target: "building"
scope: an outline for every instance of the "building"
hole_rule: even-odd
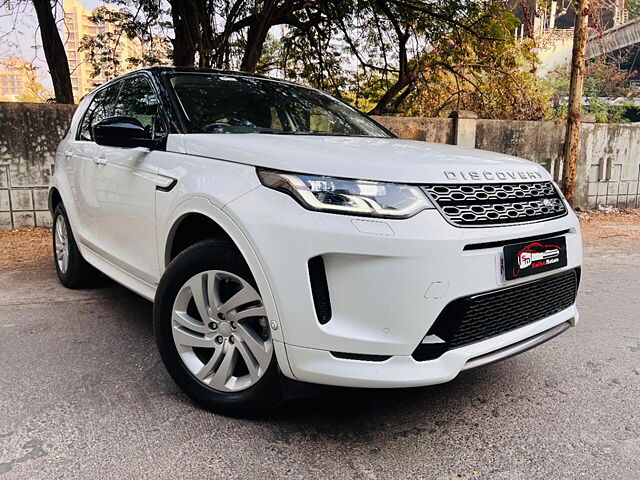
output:
[[[540,65],[537,71],[539,75],[544,76],[559,66],[568,65],[571,59],[573,44],[573,31],[575,20],[575,12],[572,0],[553,0],[544,2],[540,0],[530,0],[523,2],[514,2],[514,13],[521,19],[522,23],[515,33],[516,38],[525,38],[531,36],[536,39],[537,53],[540,60]],[[589,41],[587,49],[587,59],[594,58],[588,54],[591,47],[602,43],[601,38],[595,38],[599,33],[629,27],[629,12],[627,8],[626,0],[611,0],[600,4],[598,11],[589,16],[589,33],[592,37]],[[637,49],[631,52],[626,52],[630,58],[638,58]],[[630,36],[626,33],[621,34],[625,37]],[[633,67],[628,70],[634,71]]]
[[[86,61],[86,52],[81,50],[82,39],[86,36],[94,36],[107,32],[114,32],[116,27],[112,24],[100,25],[94,24],[91,20],[92,11],[85,8],[79,0],[63,0],[64,22],[67,36],[65,46],[70,69],[73,91],[76,102],[98,85],[108,79],[102,74],[94,76],[94,70],[90,63]],[[126,58],[140,57],[143,47],[140,41],[128,39],[125,35],[119,38],[117,54],[124,69],[121,73],[125,72],[127,68]]]
[[[28,91],[29,87],[35,81],[35,70],[31,64],[22,59],[13,57],[0,60],[0,101],[18,101],[18,97],[25,95]]]
[[[521,38],[531,35],[538,37],[563,31],[572,32],[575,20],[575,11],[573,5],[573,0],[553,0],[549,1],[533,0],[534,1],[516,2],[514,12],[523,22],[516,33]],[[590,19],[589,25],[596,30],[604,30],[624,24],[629,20],[629,14],[625,0],[611,0],[600,3],[599,10]]]

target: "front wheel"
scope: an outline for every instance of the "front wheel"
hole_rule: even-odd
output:
[[[248,266],[235,247],[224,241],[212,239],[199,242],[178,255],[171,263],[160,281],[154,302],[154,328],[157,344],[164,363],[172,377],[185,393],[206,409],[225,414],[246,416],[259,414],[273,408],[282,401],[282,396],[267,315],[262,300]]]

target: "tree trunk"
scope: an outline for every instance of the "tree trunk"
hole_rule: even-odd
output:
[[[265,40],[272,25],[274,14],[274,2],[271,0],[267,0],[264,5],[253,24],[249,28],[247,35],[247,42],[240,69],[246,72],[255,73],[259,61],[261,56]]]
[[[247,45],[243,57],[240,68],[241,71],[252,73],[255,73],[256,69],[261,56],[266,35],[264,24],[250,26],[247,37]]]
[[[173,46],[173,62],[175,66],[188,67],[195,67],[195,54],[197,50],[197,41],[200,24],[198,12],[197,8],[193,0],[170,0],[172,19],[175,38],[172,42]]]
[[[396,97],[403,99],[410,93],[411,85],[414,80],[413,75],[409,76],[403,76],[400,78],[386,91],[372,110],[367,113],[370,115],[383,115],[390,112],[389,107]],[[398,102],[394,102],[397,108],[401,102],[401,100]]]
[[[200,25],[198,41],[199,63],[200,68],[209,68],[211,65],[213,54],[213,41],[214,35],[213,26],[210,19],[206,1],[199,0],[197,7],[198,8],[197,12],[199,25]]]
[[[233,26],[240,10],[243,5],[244,0],[236,0],[229,12],[226,19],[224,31],[222,33],[213,43],[217,43],[217,48],[212,53],[212,65],[214,65],[218,68],[228,67],[229,51],[230,46],[229,41],[232,32]]]
[[[411,92],[418,77],[419,72],[417,67],[410,68],[408,58],[406,45],[410,37],[408,32],[402,33],[401,29],[397,27],[399,47],[399,69],[397,81],[385,92],[376,105],[368,114],[371,115],[383,115],[390,112],[390,105],[393,103],[394,108],[398,108],[402,102]]]
[[[588,10],[589,0],[575,0],[575,11],[576,17],[575,21],[571,68],[571,72],[569,93],[567,125],[564,152],[564,161],[562,187],[565,197],[572,207],[575,201],[576,176],[580,139],[580,120],[584,82],[585,66],[585,53],[587,41]]]
[[[410,30],[407,25],[403,25],[398,17],[397,13],[392,10],[386,1],[382,0],[376,0],[377,5],[392,25],[397,36],[399,65],[397,81],[386,91],[373,109],[369,112],[369,115],[382,115],[389,112],[392,102],[396,109],[400,104],[410,93],[419,73],[417,67],[410,68],[407,48],[407,44],[411,36]]]
[[[70,104],[74,103],[73,93],[68,62],[66,52],[57,27],[50,0],[33,0],[33,2],[37,15],[45,55],[54,88],[55,98],[57,103]]]

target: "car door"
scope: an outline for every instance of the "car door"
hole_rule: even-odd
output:
[[[93,250],[100,250],[103,242],[98,235],[97,226],[99,226],[98,211],[98,202],[93,182],[94,176],[99,175],[104,165],[104,160],[101,154],[100,148],[93,140],[92,127],[100,121],[113,115],[113,108],[122,82],[116,82],[96,91],[86,100],[90,103],[86,108],[77,130],[67,143],[67,149],[63,153],[67,158],[65,165],[66,176],[69,180],[73,203],[68,208],[75,236],[77,241]]]
[[[158,282],[159,272],[155,230],[155,195],[158,182],[158,165],[163,153],[142,147],[132,148],[98,146],[99,155],[104,165],[93,178],[93,188],[97,206],[97,235],[103,241],[100,254],[107,260],[143,281],[153,285]],[[113,116],[129,117],[138,120],[152,136],[165,135],[167,126],[157,94],[145,74],[124,79],[113,109]]]

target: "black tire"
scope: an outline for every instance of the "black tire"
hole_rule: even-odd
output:
[[[183,285],[196,274],[209,270],[221,270],[229,272],[240,277],[258,291],[257,286],[250,270],[240,252],[229,241],[214,238],[199,242],[181,252],[170,264],[163,275],[156,291],[153,311],[154,333],[161,357],[169,373],[176,383],[189,397],[206,410],[225,415],[241,417],[249,417],[262,414],[276,407],[283,401],[283,397],[279,379],[279,372],[274,352],[268,367],[260,379],[253,385],[243,390],[235,392],[225,392],[213,389],[196,378],[187,368],[181,359],[173,339],[171,320],[175,299]]]
[[[66,212],[62,203],[59,203],[54,210],[53,217],[52,243],[53,245],[53,257],[54,263],[59,280],[66,287],[72,289],[78,289],[90,286],[95,282],[98,276],[98,272],[83,258],[77,246]],[[56,256],[56,228],[58,217],[62,217],[66,226],[68,249],[68,262],[66,271],[62,271]]]

